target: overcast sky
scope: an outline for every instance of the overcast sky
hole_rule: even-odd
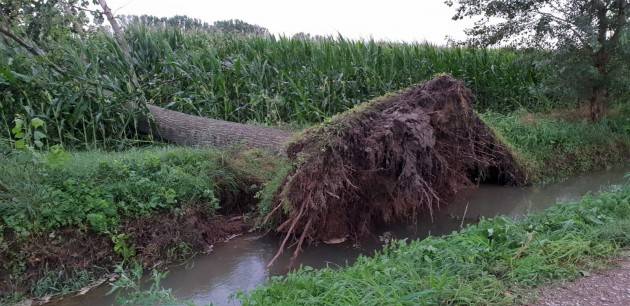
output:
[[[358,39],[372,37],[379,40],[410,41],[427,41],[439,44],[445,44],[447,35],[456,39],[464,38],[463,29],[467,22],[451,20],[455,10],[445,5],[443,0],[386,0],[382,1],[366,0],[292,0],[224,0],[220,1],[210,0],[108,0],[109,5],[115,14],[138,15],[146,14],[160,16],[188,15],[211,23],[218,20],[239,19],[266,27],[273,33],[290,35],[300,32],[323,35],[340,33],[346,37]]]

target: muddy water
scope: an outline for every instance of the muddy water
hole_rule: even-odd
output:
[[[369,238],[357,245],[346,243],[335,245],[323,245],[307,248],[298,260],[300,264],[319,268],[326,266],[338,267],[351,263],[361,254],[369,255],[382,246],[382,241],[392,237],[417,239],[432,235],[443,235],[459,229],[463,225],[476,222],[480,217],[490,217],[498,215],[517,217],[546,208],[555,203],[576,200],[588,192],[597,192],[612,188],[624,182],[624,174],[630,172],[630,165],[619,169],[599,172],[584,176],[573,178],[562,183],[522,188],[494,186],[482,186],[475,190],[461,192],[453,203],[435,213],[433,221],[428,217],[419,219],[416,224],[397,226],[379,229],[374,237]],[[197,258],[186,265],[172,268],[168,276],[162,284],[180,298],[190,300],[199,305],[239,305],[232,297],[235,292],[250,290],[263,283],[271,276],[284,274],[289,261],[290,253],[281,258],[273,268],[267,269],[266,264],[273,256],[278,246],[279,241],[271,237],[262,237],[255,235],[244,235],[224,244],[216,245],[212,253]],[[67,298],[57,303],[48,305],[63,306],[85,305],[98,306],[112,305],[115,297],[105,295],[108,289],[104,286],[83,296]]]

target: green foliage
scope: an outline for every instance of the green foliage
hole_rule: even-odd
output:
[[[538,107],[542,100],[532,90],[547,73],[543,67],[535,67],[529,58],[524,58],[521,53],[503,49],[489,50],[438,47],[426,44],[405,44],[370,41],[351,41],[342,37],[313,40],[266,37],[248,37],[213,34],[170,27],[160,29],[134,24],[127,26],[126,35],[137,63],[136,68],[145,86],[145,95],[158,104],[189,113],[241,122],[253,121],[273,124],[278,122],[307,123],[319,122],[330,116],[348,109],[371,98],[427,80],[437,73],[449,73],[464,80],[477,93],[480,108],[490,108],[502,111],[514,109],[520,105]]]
[[[222,154],[212,150],[178,149],[154,149],[105,154],[100,152],[75,153],[71,155],[58,149],[44,156],[27,152],[4,156],[0,155],[0,180],[6,190],[5,196],[0,197],[0,224],[24,237],[31,233],[51,231],[63,227],[80,227],[99,233],[115,233],[123,219],[149,215],[156,212],[181,209],[185,205],[204,205],[212,213],[219,207],[216,185],[218,181],[226,182],[234,179],[234,174],[224,163]],[[118,251],[125,258],[133,255],[126,251],[124,236],[114,236],[114,243],[119,246]]]
[[[269,31],[265,28],[257,25],[250,24],[241,20],[235,19],[231,19],[233,20],[216,21],[213,25],[216,30],[226,34],[249,35],[256,35],[263,36],[270,35]]]
[[[44,147],[44,142],[46,139],[45,126],[45,122],[41,119],[36,117],[31,119],[30,123],[25,123],[23,119],[18,116],[14,119],[14,125],[11,131],[15,140],[15,144],[16,149],[22,150],[34,147],[40,149]]]
[[[533,109],[548,108],[554,104],[538,93],[539,84],[548,74],[545,66],[535,66],[532,58],[520,52],[504,49],[445,48],[424,44],[407,44],[370,41],[354,41],[343,38],[294,39],[269,36],[229,35],[218,32],[196,30],[167,23],[163,26],[150,26],[138,21],[128,23],[125,32],[141,86],[141,92],[134,91],[127,75],[128,71],[120,51],[110,35],[99,31],[86,33],[82,39],[69,36],[46,44],[47,57],[34,58],[12,43],[8,45],[0,39],[0,135],[10,139],[13,120],[19,117],[26,121],[36,118],[44,119],[47,129],[47,140],[50,145],[61,144],[67,148],[119,148],[144,139],[137,135],[136,119],[144,110],[131,111],[126,105],[138,100],[141,95],[158,105],[196,115],[241,122],[253,121],[268,124],[289,123],[299,125],[315,123],[372,98],[428,79],[437,73],[449,73],[466,81],[478,97],[478,108],[508,111],[522,106]],[[64,69],[61,75],[49,67],[49,61]]]
[[[484,47],[508,45],[550,50],[549,57],[541,63],[554,68],[546,85],[553,91],[558,92],[566,98],[571,97],[583,100],[591,99],[592,105],[603,103],[611,94],[617,97],[627,94],[630,66],[627,35],[630,30],[630,2],[626,0],[601,0],[595,1],[573,0],[458,0],[457,5],[457,12],[453,19],[475,18],[474,26],[465,31],[469,35],[468,44]],[[599,119],[599,111],[593,110],[594,119]],[[448,5],[453,5],[453,1],[447,1]]]
[[[125,262],[131,259],[135,256],[135,250],[128,242],[128,236],[125,234],[118,234],[112,236],[112,241],[114,244],[114,252],[122,257]]]
[[[272,178],[266,182],[261,190],[256,194],[256,198],[259,200],[258,205],[258,214],[262,219],[270,212],[273,207],[276,195],[287,176],[293,169],[293,166],[289,164],[281,165],[274,174]],[[266,226],[272,226],[272,224],[260,224]]]
[[[463,230],[441,238],[432,237],[419,241],[396,241],[372,257],[361,257],[352,265],[339,269],[327,268],[316,270],[306,267],[282,277],[275,277],[267,284],[248,294],[239,295],[244,305],[486,305],[524,303],[532,287],[557,279],[572,279],[580,276],[583,271],[601,265],[620,248],[629,246],[625,233],[630,215],[630,187],[626,186],[617,191],[596,196],[587,196],[578,203],[557,205],[543,212],[518,221],[502,217],[484,220]]]
[[[131,141],[138,141],[135,117],[145,113],[143,109],[130,110],[127,104],[137,100],[139,96],[131,87],[126,75],[127,69],[119,54],[119,50],[112,39],[104,33],[96,33],[88,40],[69,37],[51,42],[47,44],[51,50],[46,57],[34,57],[18,47],[6,44],[7,40],[0,39],[0,136],[15,140],[17,146],[35,144],[50,145],[59,144],[65,147],[75,147],[92,148],[99,147],[118,148],[123,147]],[[56,63],[64,69],[63,74],[52,69],[48,62]],[[39,120],[43,121],[39,128],[35,128],[31,125]],[[27,133],[32,130],[39,130],[42,134]]]
[[[14,30],[28,39],[38,43],[44,43],[65,37],[69,34],[82,34],[87,27],[91,16],[93,22],[99,25],[102,20],[101,12],[94,10],[90,10],[90,5],[96,3],[96,0],[59,0],[53,1],[31,0],[1,0],[0,19],[2,27],[9,26],[14,26]]]
[[[532,180],[538,182],[552,181],[597,169],[601,169],[613,164],[625,161],[629,158],[630,146],[630,118],[625,110],[595,123],[560,118],[561,112],[555,115],[535,114],[522,110],[509,114],[502,114],[491,112],[480,114],[482,118],[512,150],[530,175]]]
[[[140,25],[152,27],[174,27],[188,31],[201,31],[211,33],[218,33],[236,35],[251,35],[266,36],[270,35],[269,31],[264,27],[248,23],[237,19],[215,21],[212,25],[202,20],[182,15],[178,15],[171,17],[160,17],[149,15],[126,15],[124,16],[118,16],[124,25]]]

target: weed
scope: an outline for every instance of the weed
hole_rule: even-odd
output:
[[[112,241],[114,244],[114,252],[122,257],[125,263],[131,259],[135,256],[135,250],[129,243],[127,234],[117,234],[112,236]]]
[[[156,305],[171,306],[180,305],[193,305],[190,303],[179,301],[173,296],[170,290],[163,289],[160,284],[161,280],[165,278],[167,273],[152,270],[151,277],[151,281],[149,289],[143,290],[141,285],[144,272],[141,265],[135,264],[131,269],[126,270],[119,266],[118,270],[119,278],[112,286],[110,294],[121,289],[122,293],[116,299],[117,305],[149,306]]]
[[[31,291],[32,296],[37,297],[42,297],[48,295],[61,295],[76,291],[89,285],[94,280],[94,276],[89,272],[84,270],[82,271],[73,272],[69,275],[67,275],[66,271],[60,271],[55,269],[47,272],[44,277],[40,278],[34,286]]]

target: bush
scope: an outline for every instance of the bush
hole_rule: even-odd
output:
[[[211,214],[219,208],[219,188],[238,188],[242,172],[247,173],[246,169],[229,166],[226,154],[212,150],[167,148],[157,149],[134,150],[123,153],[108,153],[96,152],[74,153],[63,162],[49,156],[60,152],[41,155],[26,152],[0,157],[0,178],[7,190],[0,199],[0,224],[23,236],[39,232],[45,232],[65,227],[78,227],[100,233],[114,232],[123,220],[152,214],[159,211],[173,211],[188,205],[203,205]]]

